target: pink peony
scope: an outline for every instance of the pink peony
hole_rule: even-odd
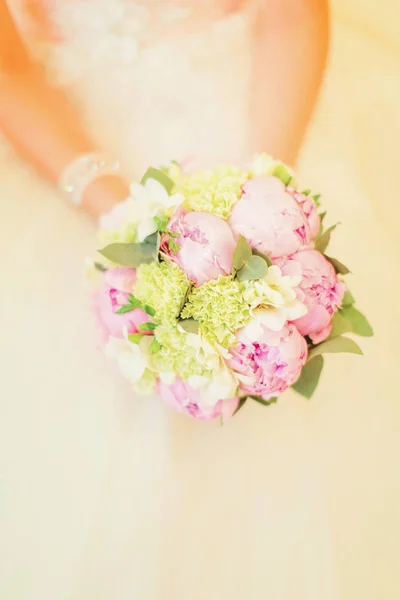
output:
[[[228,362],[229,366],[237,373],[240,381],[240,390],[242,394],[258,395],[267,400],[282,393],[298,379],[302,368],[307,359],[307,343],[293,324],[288,324],[279,332],[272,332],[263,326],[264,333],[260,339],[250,340],[245,328],[238,332],[238,342],[230,351],[232,357]]]
[[[120,267],[109,269],[102,274],[103,286],[94,294],[94,300],[95,310],[101,330],[103,342],[106,342],[110,336],[123,338],[123,330],[126,326],[129,334],[138,332],[138,327],[141,323],[148,322],[150,318],[144,310],[137,308],[124,314],[116,314],[116,311],[123,305],[128,303],[128,296],[132,293],[136,280],[136,270],[129,268]]]
[[[214,406],[206,406],[201,401],[200,392],[192,387],[180,378],[176,378],[173,384],[169,385],[160,381],[157,383],[157,392],[167,404],[177,411],[184,413],[194,418],[201,420],[210,420],[222,416],[225,420],[230,418],[233,414],[238,406],[239,398],[236,397],[218,401]]]
[[[212,279],[217,278],[221,275],[229,275],[232,271],[232,261],[236,243],[234,236],[228,224],[221,218],[212,214],[200,212],[186,212],[181,209],[172,217],[168,227],[171,231],[181,234],[179,238],[172,238],[181,247],[176,254],[168,248],[167,236],[163,236],[161,250],[180,266],[192,282],[199,286]]]
[[[317,212],[317,207],[315,202],[313,198],[305,195],[288,186],[287,191],[296,201],[301,207],[307,219],[308,224],[310,233],[310,240],[314,239],[318,234],[320,229],[320,218]]]
[[[302,335],[308,335],[315,345],[321,342],[329,336],[332,326],[333,314],[341,304],[346,287],[338,278],[333,267],[320,252],[313,250],[303,250],[280,262],[281,269],[284,275],[301,275],[302,280],[297,289],[297,298],[307,306],[308,313],[295,321],[296,326]]]
[[[235,234],[244,236],[251,246],[273,258],[286,256],[294,253],[302,246],[310,242],[310,231],[306,216],[301,207],[287,190],[280,180],[271,176],[253,178],[244,185],[242,197],[233,207],[229,222]]]

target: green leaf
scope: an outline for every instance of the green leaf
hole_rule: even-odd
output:
[[[140,308],[142,307],[142,303],[139,299],[135,298],[132,294],[129,294],[128,299],[128,301],[133,308]]]
[[[326,249],[330,241],[330,236],[332,232],[339,224],[339,223],[336,224],[328,228],[324,233],[316,239],[315,245],[315,249],[323,254]]]
[[[344,295],[342,302],[343,307],[350,306],[354,304],[355,302],[355,300],[353,296],[350,291],[350,290],[347,289]]]
[[[93,262],[95,269],[101,272],[104,272],[108,270],[105,266],[98,262]]]
[[[340,336],[334,339],[330,339],[314,347],[309,353],[309,360],[321,354],[328,353],[350,353],[362,355],[363,353],[361,349],[352,339]]]
[[[116,312],[115,310],[115,314],[125,314],[135,309],[135,305],[134,307],[132,304],[125,304],[127,305],[122,305]]]
[[[236,271],[239,271],[243,266],[250,258],[252,255],[252,250],[249,244],[244,236],[239,235],[236,247],[233,254],[233,266]]]
[[[158,233],[150,235],[141,243],[113,243],[100,250],[99,253],[111,261],[121,266],[134,267],[139,267],[141,264],[154,262],[158,257],[158,241],[159,235]]]
[[[323,212],[319,215],[320,219],[320,226],[317,238],[321,236],[323,232],[323,222],[326,215],[327,213],[325,212],[327,211]]]
[[[272,175],[276,177],[282,181],[286,186],[289,185],[289,184],[292,179],[292,177],[284,165],[279,165],[273,170]]]
[[[197,334],[199,330],[199,322],[193,319],[189,318],[189,319],[178,320],[178,325],[180,325],[185,332]]]
[[[159,182],[166,190],[169,195],[174,187],[174,183],[167,174],[162,171],[162,170],[151,167],[145,172],[140,182],[143,186],[148,179],[153,179]]]
[[[347,266],[346,266],[338,260],[328,256],[325,253],[325,258],[331,263],[334,268],[336,273],[339,274],[345,275],[349,273],[350,273],[350,271]]]
[[[268,271],[268,267],[266,261],[262,258],[258,256],[252,256],[247,262],[247,264],[240,269],[237,275],[239,281],[249,280],[256,279],[261,279],[266,275]]]
[[[332,329],[328,339],[333,339],[338,337],[345,333],[351,332],[353,331],[351,323],[342,315],[341,310],[335,313],[333,320]]]
[[[143,337],[144,336],[138,333],[136,333],[128,335],[128,340],[133,343],[138,344],[139,344],[141,340]]]
[[[177,238],[181,237],[182,234],[178,232],[174,232],[170,230],[167,230],[168,235],[173,238]]]
[[[143,308],[146,313],[153,317],[155,316],[156,312],[154,308],[147,304],[146,304],[142,306],[144,307]]]
[[[311,398],[317,386],[324,364],[324,359],[322,355],[318,355],[310,361],[308,361],[302,370],[299,378],[296,383],[291,386],[296,392],[309,399]]]
[[[181,248],[181,246],[171,238],[169,238],[168,241],[168,249],[176,255],[179,251]]]
[[[245,404],[247,402],[248,398],[247,396],[239,398],[239,402],[238,405],[232,416],[236,415],[239,411]]]
[[[250,395],[246,398],[250,398],[264,406],[268,406],[277,402],[278,398],[276,397],[271,398],[268,400],[266,400],[259,396],[255,395]]]
[[[167,232],[166,227],[169,221],[169,217],[165,215],[165,216],[162,217],[154,216],[153,219],[156,225],[159,232],[161,233],[165,233]]]
[[[311,193],[311,189],[307,189],[303,191],[300,193],[306,196],[309,196]]]
[[[161,345],[156,338],[154,338],[151,343],[149,347],[149,350],[151,354],[155,354],[159,352],[161,349]]]
[[[316,194],[312,196],[314,197],[313,198],[318,208],[320,205],[320,204],[319,200],[321,196],[321,194]]]
[[[159,234],[158,232],[154,232],[154,233],[145,238],[145,240],[141,243],[159,247],[158,246],[159,244]]]
[[[361,336],[365,337],[369,337],[373,336],[373,330],[370,324],[365,316],[353,306],[345,306],[340,312],[343,318],[347,320],[350,323],[352,332]]]
[[[147,322],[139,324],[138,329],[140,331],[153,331],[155,330],[157,326],[155,323],[151,322]]]
[[[267,264],[268,267],[272,266],[273,263],[269,257],[258,250],[254,248],[253,247],[252,253],[253,255],[258,256],[264,260]]]

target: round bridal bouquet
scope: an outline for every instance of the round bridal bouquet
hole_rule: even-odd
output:
[[[358,345],[343,333],[350,332],[370,337],[372,330],[366,319],[354,306],[354,299],[342,279],[349,271],[342,263],[325,253],[335,225],[324,229],[319,197],[308,190],[300,191],[288,167],[266,155],[258,155],[245,169],[223,164],[203,171],[193,171],[175,162],[161,169],[149,168],[139,183],[132,184],[130,197],[101,219],[99,260],[91,263],[97,272],[98,285],[94,302],[106,354],[116,360],[120,369],[138,394],[157,394],[174,409],[201,420],[232,417],[249,399],[268,406],[290,387],[308,398],[314,392],[323,367],[323,354],[337,352],[362,353]]]

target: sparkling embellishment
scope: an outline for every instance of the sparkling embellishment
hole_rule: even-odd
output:
[[[118,161],[110,158],[101,153],[95,152],[81,155],[74,160],[64,169],[59,180],[59,189],[71,200],[73,204],[78,205],[82,204],[82,198],[85,188],[94,180],[101,177],[117,173],[120,169],[120,165]]]

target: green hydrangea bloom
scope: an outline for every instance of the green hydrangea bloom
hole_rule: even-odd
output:
[[[201,323],[201,329],[210,342],[216,342],[223,346],[228,347],[235,343],[235,331],[247,324],[250,319],[250,308],[243,296],[245,288],[244,284],[232,278],[232,276],[221,276],[216,280],[211,280],[200,287],[193,289],[182,312],[182,318],[192,318]]]
[[[140,380],[133,385],[135,391],[140,395],[144,396],[148,396],[152,395],[155,391],[155,386],[157,379],[157,374],[149,369],[146,369],[143,374]]]
[[[228,218],[235,203],[240,199],[242,187],[249,177],[248,173],[235,167],[230,166],[220,165],[213,169],[199,172],[185,177],[176,165],[171,168],[171,174],[176,184],[175,191],[180,192],[185,196],[185,206],[188,210],[202,212],[208,212],[218,216],[224,219]]]
[[[148,304],[156,310],[154,321],[166,324],[174,324],[179,315],[182,306],[190,283],[183,271],[176,265],[168,261],[154,262],[148,264],[141,264],[137,271],[137,278],[134,293],[136,298],[142,301],[143,304]]]
[[[156,337],[161,345],[161,349],[154,357],[154,363],[160,372],[174,373],[179,376],[185,379],[192,375],[201,375],[212,376],[212,370],[207,362],[199,360],[199,352],[194,348],[187,344],[187,334],[178,330],[177,326],[171,327],[159,326],[155,332]]]

